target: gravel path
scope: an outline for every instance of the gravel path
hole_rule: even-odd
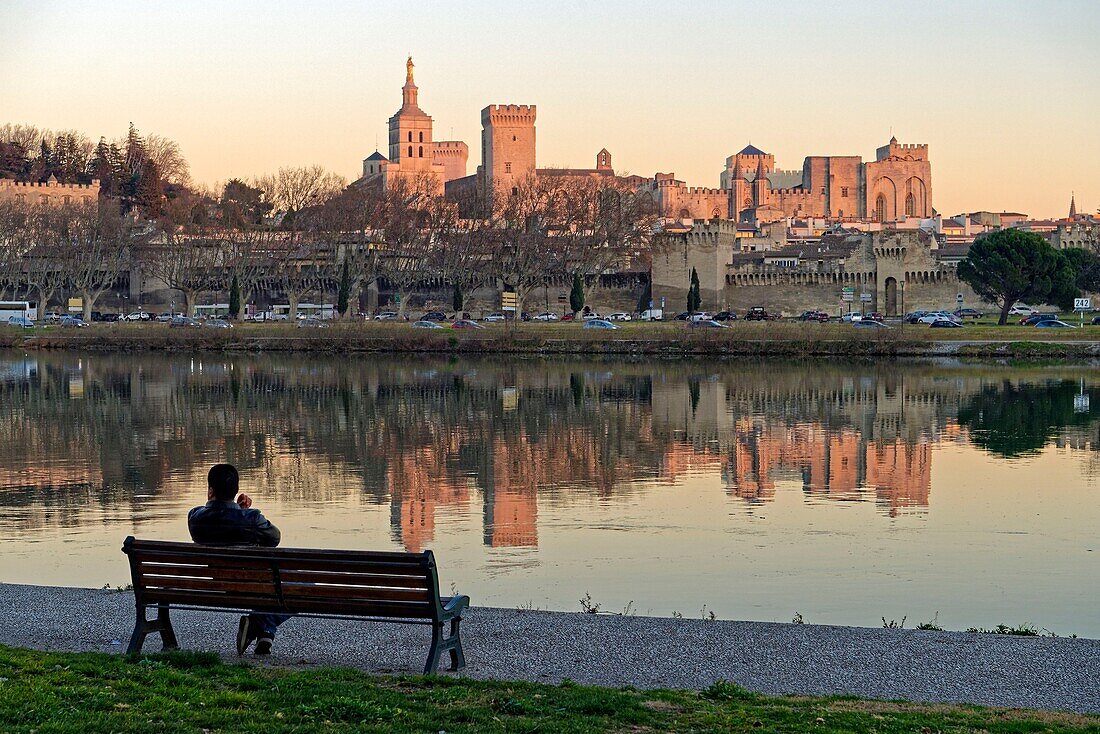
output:
[[[747,622],[688,620],[473,608],[462,627],[468,666],[464,674],[477,678],[520,679],[553,683],[569,678],[579,683],[614,686],[702,688],[722,678],[763,693],[848,694],[871,698],[963,703],[1100,713],[1100,640],[1059,638],[1028,638],[960,633]],[[114,591],[0,584],[0,643],[53,650],[121,652],[132,628],[134,615],[132,594]],[[270,664],[350,666],[377,673],[419,673],[428,649],[428,630],[404,625],[291,620],[281,629]],[[215,650],[232,659],[236,617],[228,614],[175,613],[174,622],[182,647]],[[160,649],[156,634],[147,639],[147,650]]]

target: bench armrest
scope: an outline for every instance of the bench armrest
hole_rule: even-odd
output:
[[[440,599],[444,602],[443,611],[443,621],[456,617],[462,618],[462,612],[469,607],[470,600],[468,596],[464,595],[457,595],[448,599]]]

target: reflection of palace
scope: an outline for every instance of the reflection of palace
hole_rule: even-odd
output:
[[[629,502],[652,482],[681,483],[694,477],[717,478],[740,506],[771,502],[778,492],[799,491],[804,502],[870,501],[885,515],[926,507],[930,501],[933,446],[943,441],[970,441],[985,450],[1008,456],[1028,454],[1052,442],[1091,450],[1095,445],[1095,420],[1072,377],[1028,384],[994,368],[897,367],[737,363],[631,364],[544,362],[345,361],[308,358],[193,358],[45,355],[31,359],[0,357],[0,501],[6,508],[4,523],[24,528],[86,522],[107,507],[140,518],[144,495],[193,495],[208,464],[224,459],[236,463],[267,495],[288,503],[345,501],[355,491],[367,504],[389,504],[393,539],[409,551],[432,547],[450,518],[468,517],[480,501],[484,543],[491,547],[535,547],[539,539],[539,518],[578,501]]]

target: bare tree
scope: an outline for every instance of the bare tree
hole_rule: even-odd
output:
[[[133,219],[120,214],[114,207],[100,207],[96,204],[60,207],[54,220],[55,229],[52,234],[56,245],[52,250],[59,256],[67,287],[81,296],[83,317],[86,323],[91,320],[91,313],[98,299],[116,284],[120,275],[129,267],[134,231]]]
[[[183,155],[178,143],[160,135],[152,134],[145,139],[145,154],[155,165],[158,172],[165,182],[181,186],[186,186],[190,184],[190,171],[189,164]]]
[[[264,191],[268,202],[273,203],[276,209],[292,216],[309,207],[321,205],[338,194],[347,184],[346,179],[318,165],[280,168],[276,174],[261,176],[253,184]]]
[[[210,230],[197,233],[185,233],[171,226],[161,228],[157,235],[141,246],[138,256],[145,270],[170,288],[180,291],[184,300],[184,314],[193,315],[197,299],[204,292],[226,290],[230,276],[228,265],[232,260],[233,243],[217,230]]]
[[[408,297],[415,287],[433,276],[433,251],[440,247],[441,235],[455,227],[458,220],[458,208],[439,195],[437,181],[431,176],[400,177],[389,183],[379,195],[376,214],[381,242],[378,263],[378,273],[396,293],[399,301],[398,314],[402,317],[408,304]]]
[[[313,209],[303,219],[302,224],[314,233],[322,252],[327,253],[329,277],[338,282],[346,265],[349,279],[348,311],[341,313],[341,317],[347,317],[352,305],[357,302],[362,287],[374,281],[378,275],[380,233],[376,230],[382,211],[383,199],[376,190],[347,188],[321,206]]]

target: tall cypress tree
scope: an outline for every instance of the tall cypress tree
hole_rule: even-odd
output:
[[[569,297],[570,308],[575,313],[583,309],[585,302],[584,289],[583,282],[579,273],[574,273],[572,286]]]
[[[452,306],[457,315],[462,312],[464,304],[464,295],[459,284],[454,283]]]
[[[348,262],[345,258],[343,263],[337,295],[337,310],[341,317],[346,316],[349,306],[351,286],[351,280]]]
[[[234,272],[229,291],[228,314],[230,318],[235,320],[239,318],[241,307],[241,295],[238,277]]]
[[[697,312],[701,304],[700,283],[696,269],[693,267],[691,273],[687,299],[687,310],[691,313]]]

